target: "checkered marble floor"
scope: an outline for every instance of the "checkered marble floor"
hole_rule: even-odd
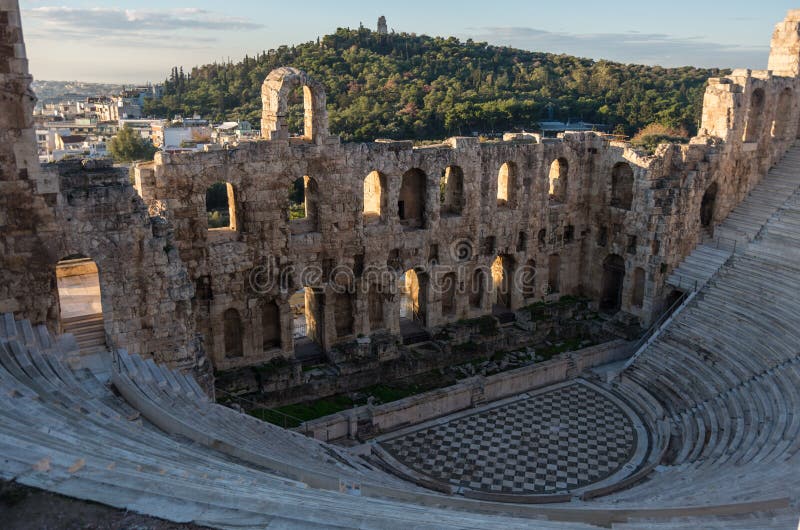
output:
[[[577,381],[529,397],[381,441],[381,445],[396,459],[413,470],[443,482],[470,489],[496,493],[529,494],[554,493],[574,490],[599,481],[619,470],[631,457],[636,445],[636,432],[631,420],[621,408],[606,396],[581,382]]]

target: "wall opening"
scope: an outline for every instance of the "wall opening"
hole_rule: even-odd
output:
[[[611,254],[604,259],[603,266],[603,270],[602,293],[600,303],[600,310],[608,313],[612,313],[619,310],[621,306],[625,272],[625,263],[623,258],[616,254]]]
[[[225,358],[234,358],[243,357],[244,353],[243,348],[243,332],[241,319],[239,313],[236,309],[230,308],[223,313],[224,331],[224,336]]]
[[[425,173],[419,169],[415,168],[405,172],[402,178],[402,182],[398,202],[398,214],[401,224],[408,229],[417,229],[424,228],[425,222],[425,201],[426,183],[427,179]]]
[[[558,158],[551,163],[549,175],[549,198],[556,203],[562,203],[566,201],[567,187],[568,163],[565,158]]]
[[[471,278],[469,296],[470,307],[474,309],[478,309],[482,308],[483,298],[485,290],[485,275],[482,268],[478,268],[473,273]]]
[[[440,181],[440,192],[441,216],[454,216],[461,215],[464,205],[464,179],[462,169],[458,166],[448,166],[443,172]]]
[[[630,165],[621,161],[613,166],[612,173],[611,200],[610,202],[611,206],[627,210],[631,208],[633,196],[633,186],[634,176],[633,171]]]
[[[792,108],[792,98],[793,96],[792,89],[787,87],[781,93],[779,97],[771,133],[773,138],[784,139],[789,139],[789,126]]]
[[[638,266],[634,271],[633,280],[633,286],[631,302],[632,306],[640,308],[643,306],[646,275],[644,269]]]
[[[316,180],[308,176],[304,176],[295,180],[289,189],[289,210],[288,215],[290,222],[294,222],[293,232],[312,231],[318,231],[318,186]]]
[[[98,266],[94,261],[82,255],[72,255],[58,262],[55,268],[57,292],[61,330],[64,333],[73,333],[83,354],[107,350]]]
[[[441,304],[442,310],[442,315],[446,317],[451,317],[455,315],[457,307],[456,303],[457,277],[455,272],[445,274],[442,278],[440,288],[442,295],[442,300]]]
[[[758,88],[753,91],[750,100],[750,106],[748,114],[744,138],[744,142],[756,142],[762,127],[762,123],[764,111],[765,94],[763,88]]]
[[[345,290],[344,291],[335,293],[334,300],[334,315],[337,338],[345,337],[353,334],[353,326],[354,322],[352,298],[350,293]]]
[[[527,250],[527,233],[521,230],[518,234],[516,249],[517,252],[522,252]]]
[[[262,325],[263,347],[264,351],[281,347],[281,328],[280,313],[278,305],[273,301],[266,301],[262,309]]]
[[[560,274],[561,262],[559,254],[553,254],[548,257],[548,277],[547,294],[554,294],[560,292]]]
[[[714,217],[718,187],[716,181],[708,187],[703,196],[701,201],[700,216],[701,226],[704,228],[708,228],[712,225]]]
[[[401,276],[399,281],[400,293],[400,318],[417,322],[424,325],[426,314],[426,302],[425,279],[422,274],[418,274],[414,269],[409,269]]]
[[[324,342],[324,293],[320,290],[309,287],[305,287],[295,292],[290,298],[289,302],[293,317],[293,332],[294,350],[296,358],[300,359],[317,356],[321,353],[320,347]]]
[[[385,177],[377,171],[371,171],[364,180],[363,187],[364,198],[363,201],[363,216],[365,224],[374,224],[384,221],[386,212],[386,208]]]
[[[491,266],[493,285],[493,299],[494,305],[498,308],[507,309],[511,309],[512,305],[512,289],[513,267],[513,258],[506,255],[498,255]]]
[[[311,130],[307,131],[306,114],[310,109],[311,105],[306,103],[311,96],[310,89],[306,86],[301,86],[297,85],[287,93],[287,102],[286,125],[288,133],[290,137],[302,137],[310,140],[313,134]]]
[[[236,230],[236,215],[234,189],[230,183],[224,182],[217,182],[208,187],[206,193],[206,209],[208,228],[209,230],[223,229]]]
[[[507,207],[511,208],[515,207],[515,195],[517,183],[517,176],[516,165],[512,162],[506,162],[501,167],[498,173],[497,186],[497,207]]]

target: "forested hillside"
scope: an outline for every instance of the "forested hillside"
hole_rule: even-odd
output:
[[[631,135],[649,123],[658,123],[694,134],[698,124],[706,78],[726,73],[716,69],[678,68],[672,69],[615,63],[494,46],[483,43],[405,34],[381,35],[363,28],[355,30],[342,29],[313,43],[281,47],[235,63],[205,65],[187,72],[175,67],[166,81],[165,97],[158,101],[149,101],[144,111],[149,115],[164,116],[200,114],[213,119],[247,119],[257,127],[260,119],[260,89],[263,79],[274,67],[293,66],[307,71],[327,87],[331,131],[346,140],[371,140],[378,137],[397,138],[438,139],[453,135],[494,132],[523,128],[532,130],[539,120],[577,118],[607,125]],[[302,117],[302,98],[296,97],[291,118],[297,131]]]

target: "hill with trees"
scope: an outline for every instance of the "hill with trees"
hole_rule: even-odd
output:
[[[728,73],[720,69],[676,68],[624,64],[494,46],[485,43],[402,33],[384,35],[362,28],[339,30],[316,41],[267,51],[236,63],[208,64],[184,73],[183,68],[174,68],[165,82],[164,98],[147,101],[145,114],[163,116],[200,114],[220,122],[225,119],[249,120],[256,127],[260,121],[260,87],[267,74],[276,67],[292,66],[305,70],[326,86],[331,130],[347,141],[364,141],[382,138],[442,139],[448,136],[535,128],[539,120],[578,118],[590,122],[607,124],[612,130],[630,135],[652,123],[693,134],[699,122],[706,78]],[[302,96],[298,93],[291,101],[290,127],[298,131],[302,126]]]

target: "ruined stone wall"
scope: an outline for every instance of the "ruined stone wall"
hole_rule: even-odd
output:
[[[127,169],[114,169],[108,161],[70,161],[48,166],[39,166],[31,113],[36,99],[31,91],[20,24],[20,12],[16,1],[2,0],[0,4],[0,178],[0,313],[11,312],[36,324],[45,323],[55,332],[60,332],[60,316],[55,264],[69,256],[81,255],[93,259],[98,268],[105,329],[110,345],[127,348],[182,367],[203,368],[204,356],[201,342],[196,336],[192,304],[193,287],[172,243],[169,224],[157,212],[151,217],[148,207],[131,185]]]
[[[0,309],[58,327],[54,265],[67,255],[84,254],[98,263],[107,333],[117,345],[183,365],[202,363],[201,337],[216,368],[244,366],[295,354],[290,296],[303,287],[309,312],[308,334],[324,349],[369,335],[396,336],[400,333],[400,279],[403,271],[416,270],[412,283],[420,294],[414,308],[425,328],[491,313],[496,305],[512,310],[539,300],[579,293],[609,303],[609,284],[621,284],[620,308],[648,323],[663,307],[668,294],[664,286],[666,275],[737,205],[797,137],[799,117],[796,41],[800,20],[792,11],[773,36],[773,58],[783,75],[738,69],[729,77],[709,80],[700,132],[688,145],[663,145],[651,156],[593,133],[566,133],[563,138],[479,143],[475,138],[452,138],[440,145],[415,148],[407,140],[344,144],[328,133],[324,88],[305,73],[289,67],[274,71],[263,84],[264,141],[246,142],[231,150],[157,155],[155,161],[134,168],[136,194],[124,175],[106,167],[83,168],[71,162],[46,172],[38,168],[31,119],[32,103],[16,2],[0,1],[0,82],[4,86],[0,104],[0,248]],[[230,228],[208,229],[206,190],[217,181],[227,183],[233,218]],[[292,138],[286,127],[286,94],[302,86],[306,103],[304,134]],[[304,179],[307,218],[290,221],[289,189],[297,179]],[[703,196],[715,184],[715,200],[702,213]]]
[[[231,150],[157,156],[154,164],[137,168],[136,186],[145,201],[162,203],[175,227],[175,243],[201,296],[195,300],[199,331],[203,331],[216,368],[230,368],[293,355],[292,320],[289,297],[301,287],[314,287],[305,296],[314,318],[308,333],[324,348],[378,332],[400,333],[400,274],[415,269],[422,324],[429,328],[490,313],[496,304],[515,309],[538,300],[579,293],[602,301],[608,297],[608,270],[618,271],[622,287],[620,308],[648,323],[665,305],[665,276],[740,202],[796,137],[798,117],[797,79],[744,70],[709,82],[700,134],[688,145],[663,145],[651,156],[592,133],[569,133],[557,140],[522,140],[481,143],[472,138],[452,138],[440,145],[413,148],[411,142],[393,141],[343,145],[327,134],[326,115],[318,115],[325,93],[306,73],[286,67],[267,76],[262,93],[267,118],[263,141],[244,143]],[[229,182],[235,201],[235,229],[208,230],[205,207],[206,189],[216,181]],[[286,131],[283,99],[289,89],[307,86],[305,134],[291,138]],[[305,220],[289,220],[289,189],[296,179],[305,177],[312,212]],[[232,357],[226,347],[226,322],[233,308],[241,324],[243,355]],[[267,304],[279,307],[280,346],[263,342]],[[703,226],[700,209],[704,193],[716,183],[717,193]],[[456,175],[461,184],[456,194],[441,187],[443,175]],[[554,194],[550,194],[552,165],[557,159],[562,170]],[[492,287],[492,276],[505,276],[508,283],[497,293]],[[484,281],[482,294],[472,290],[478,280]]]

